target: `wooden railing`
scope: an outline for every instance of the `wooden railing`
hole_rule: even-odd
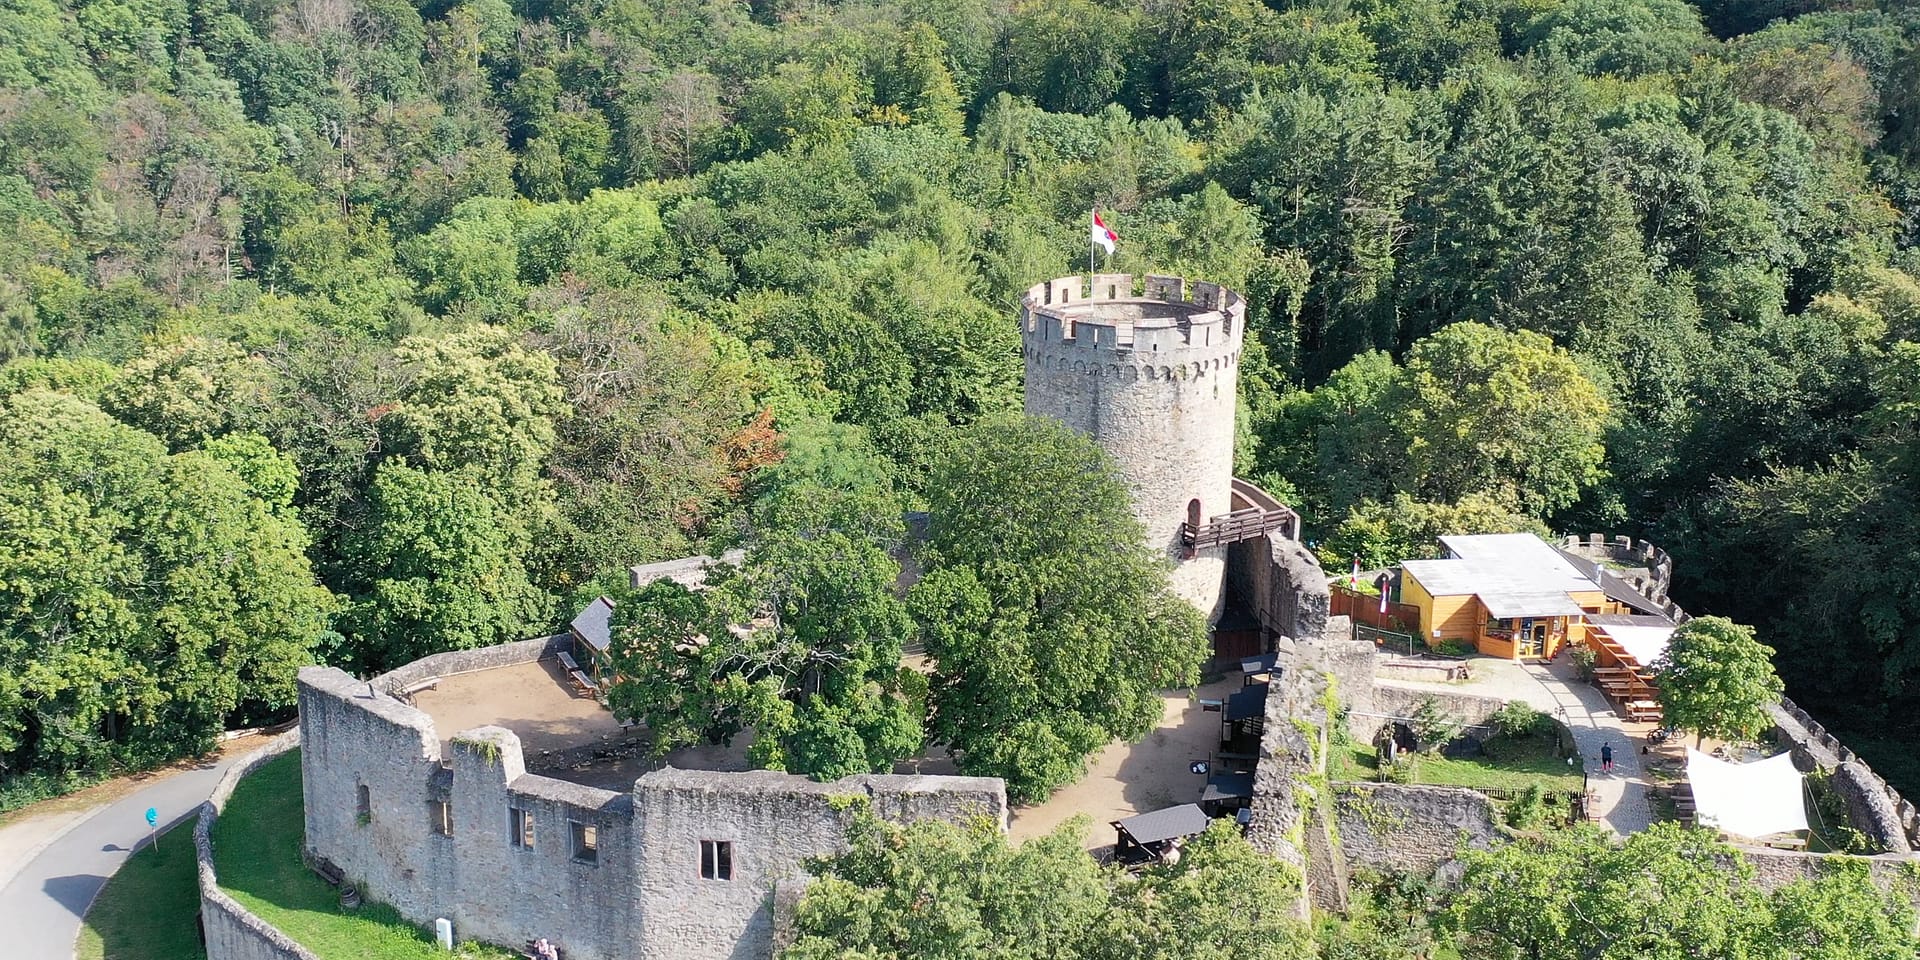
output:
[[[1241,510],[1215,517],[1209,522],[1197,527],[1190,523],[1181,523],[1182,543],[1190,550],[1219,546],[1252,539],[1276,531],[1285,531],[1290,539],[1297,531],[1297,514],[1283,507],[1276,510],[1261,509],[1256,507]]]

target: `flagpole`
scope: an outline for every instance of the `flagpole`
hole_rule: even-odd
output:
[[[1091,231],[1089,231],[1089,271],[1087,280],[1090,291],[1094,282],[1095,262],[1095,245],[1091,239]],[[1091,207],[1090,226],[1093,218],[1097,216],[1097,203]]]

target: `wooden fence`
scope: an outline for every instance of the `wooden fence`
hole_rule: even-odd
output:
[[[1401,633],[1420,634],[1420,608],[1413,605],[1389,601],[1383,615],[1379,596],[1358,593],[1340,582],[1330,586],[1330,616],[1349,616],[1353,623]]]

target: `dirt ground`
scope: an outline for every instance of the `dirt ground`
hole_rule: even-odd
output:
[[[520,737],[528,766],[546,775],[604,789],[625,791],[652,766],[647,757],[645,728],[637,726],[623,729],[610,711],[591,696],[576,693],[557,661],[543,660],[443,678],[433,689],[414,694],[415,706],[432,717],[443,745],[457,732],[488,724],[506,727]],[[742,771],[752,768],[745,758],[753,736],[748,732],[727,746],[699,746],[669,752],[665,762],[683,769]],[[605,746],[607,755],[573,767],[541,769],[544,754],[589,745]]]
[[[480,726],[499,725],[517,734],[529,759],[542,752],[623,738],[626,733],[608,710],[591,696],[574,693],[557,661],[542,660],[442,678],[435,688],[414,694],[414,705],[432,718],[443,744],[457,733]]]
[[[1076,814],[1087,814],[1094,823],[1084,839],[1089,850],[1113,844],[1115,837],[1109,821],[1178,804],[1196,802],[1205,788],[1207,777],[1190,772],[1190,762],[1210,759],[1217,750],[1222,713],[1202,711],[1199,699],[1223,700],[1242,685],[1241,674],[1231,672],[1227,678],[1199,688],[1193,699],[1184,691],[1165,695],[1161,725],[1138,743],[1114,742],[1090,760],[1086,776],[1060,790],[1042,804],[1015,808],[1009,836],[1016,842],[1048,833]]]

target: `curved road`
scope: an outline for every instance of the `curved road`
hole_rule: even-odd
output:
[[[0,955],[21,960],[70,960],[83,914],[105,882],[149,838],[143,815],[150,806],[159,812],[162,830],[196,814],[226,768],[246,754],[235,750],[230,755],[161,779],[88,814],[71,824],[8,877],[8,863],[0,866]]]

